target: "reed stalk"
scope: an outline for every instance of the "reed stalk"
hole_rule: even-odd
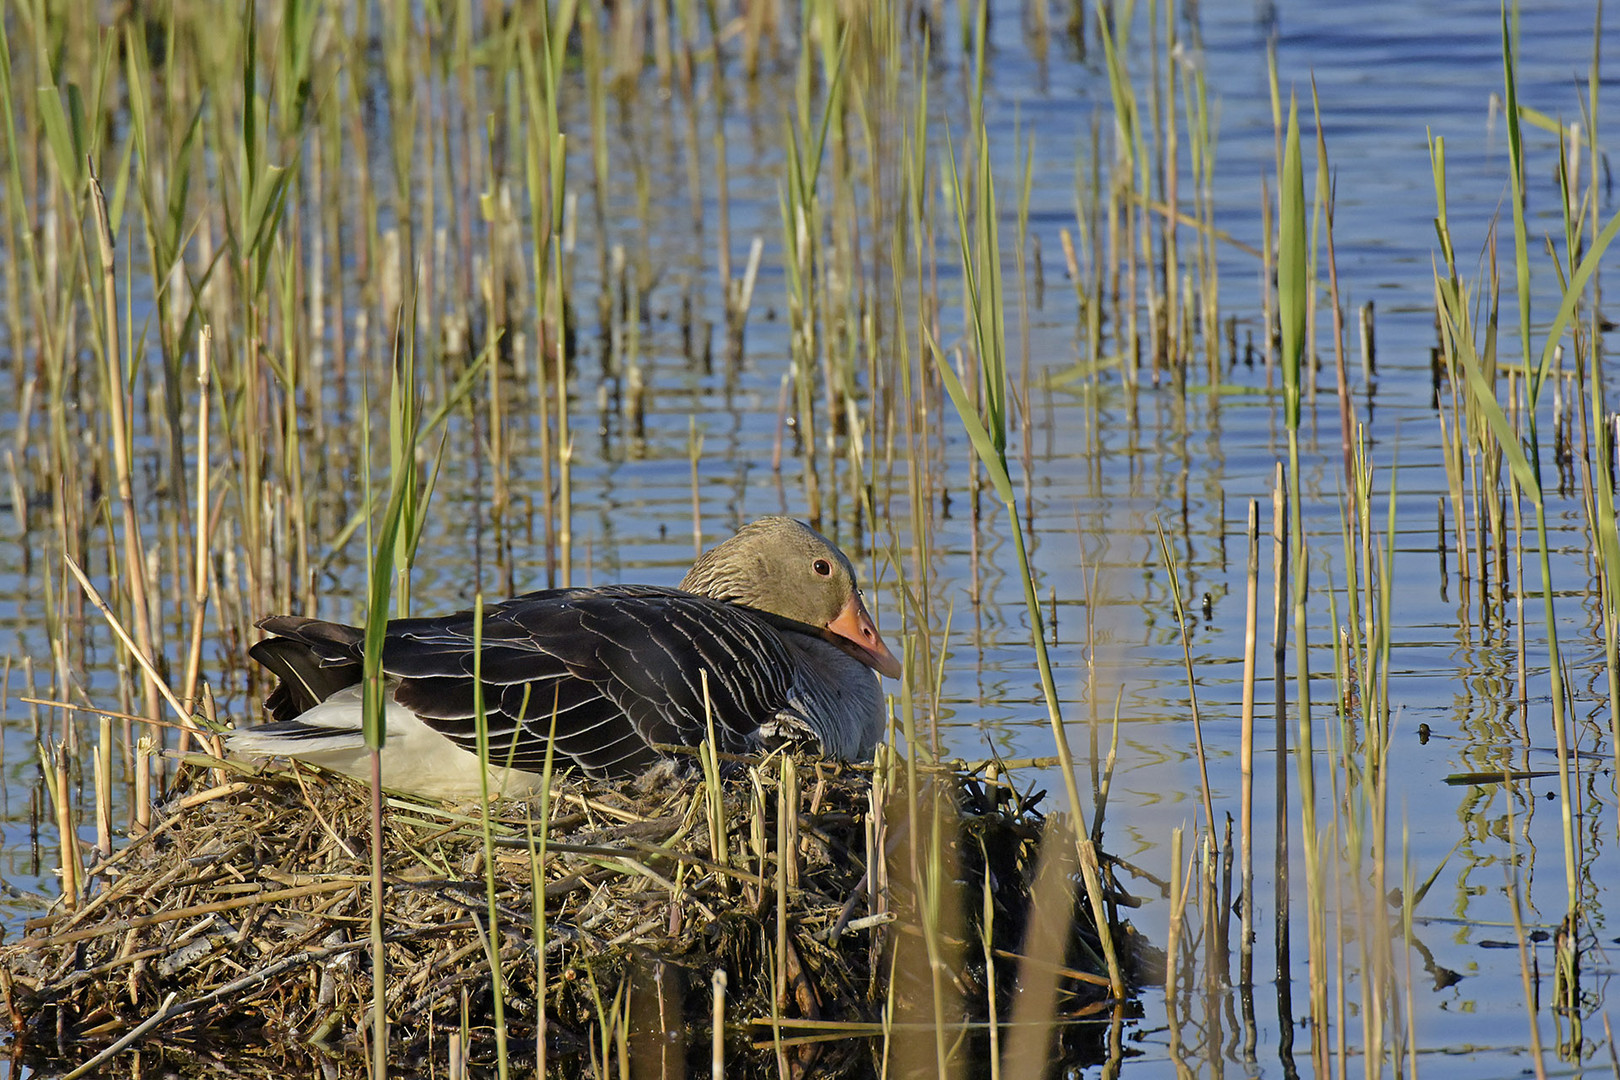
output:
[[[68,749],[65,743],[58,743],[50,754],[40,747],[40,759],[44,767],[43,774],[59,837],[59,868],[61,884],[60,903],[65,910],[74,911],[80,903],[83,872],[71,795]]]
[[[1213,842],[1216,828],[1208,769],[1208,755],[1205,747],[1202,721],[1197,702],[1196,684],[1181,585],[1174,558],[1161,520],[1156,522],[1161,560],[1167,575],[1172,606],[1177,624],[1187,682],[1189,711],[1195,737],[1195,755],[1198,763],[1207,837]]]
[[[110,445],[113,452],[114,475],[122,524],[122,547],[135,645],[143,656],[157,661],[147,588],[147,569],[142,535],[135,509],[131,447],[133,437],[129,413],[131,404],[120,339],[122,335],[118,313],[116,259],[111,219],[104,191],[92,164],[86,175],[91,194],[100,261],[102,316],[101,350],[105,361]],[[143,698],[147,715],[156,715],[161,709],[155,676],[142,678]]]
[[[1312,1047],[1318,1061],[1326,1060],[1327,1007],[1326,990],[1327,975],[1324,868],[1317,819],[1316,772],[1311,704],[1308,629],[1309,580],[1300,478],[1301,468],[1299,438],[1310,286],[1297,102],[1290,98],[1278,189],[1278,307],[1281,331],[1280,367],[1283,377],[1284,420],[1288,441],[1287,496],[1291,526],[1289,551],[1293,640],[1297,688],[1295,706],[1301,813],[1300,825],[1306,870],[1311,1011],[1316,1036]]]
[[[725,1046],[724,1033],[725,1001],[727,985],[727,973],[722,967],[714,972],[711,981],[711,1080],[725,1080]]]
[[[218,514],[211,512],[209,444],[210,431],[209,416],[213,334],[211,327],[204,325],[198,332],[197,382],[198,386],[196,461],[197,479],[194,523],[191,632],[181,696],[189,712],[196,708],[209,595],[212,525]]]
[[[970,213],[952,152],[950,162],[968,319],[980,363],[984,401],[983,417],[929,333],[925,333],[936,369],[953,402],[975,452],[1003,506],[1023,588],[1042,691],[1078,833],[1080,867],[1101,939],[1114,997],[1124,996],[1124,984],[1104,904],[1094,842],[1080,799],[1073,762],[1046,643],[1043,618],[1006,457],[1006,376],[999,262],[994,187],[988,154],[982,151],[987,135],[982,129],[976,134],[980,150],[975,178],[978,203]]]
[[[1543,604],[1542,608],[1551,696],[1551,722],[1558,763],[1565,877],[1569,913],[1579,911],[1578,868],[1580,857],[1574,829],[1571,751],[1565,709],[1567,700],[1551,577],[1551,559],[1537,422],[1539,399],[1553,371],[1554,359],[1602,253],[1620,229],[1620,215],[1613,216],[1584,255],[1574,263],[1539,354],[1532,348],[1530,257],[1524,212],[1523,149],[1511,38],[1504,18],[1502,36],[1513,203],[1514,265],[1521,361],[1514,372],[1524,395],[1524,409],[1516,426],[1501,403],[1494,376],[1494,335],[1487,337],[1484,350],[1476,346],[1466,318],[1467,298],[1454,270],[1444,277],[1437,273],[1443,347],[1462,375],[1469,407],[1479,418],[1508,466],[1512,485],[1530,500]],[[1444,196],[1442,143],[1434,152],[1437,195]],[[1441,235],[1445,237],[1443,197]]]
[[[387,683],[382,666],[382,649],[390,614],[395,572],[408,581],[396,560],[408,558],[419,512],[415,454],[420,427],[420,406],[415,376],[414,347],[401,349],[390,390],[389,426],[391,461],[389,498],[382,519],[373,536],[370,516],[366,519],[367,545],[373,556],[368,564],[368,603],[364,629],[362,691],[362,731],[371,756],[372,815],[371,834],[372,1063],[374,1077],[386,1076],[389,1050],[386,993],[381,750],[386,740]],[[370,505],[369,423],[363,410],[362,459]],[[408,604],[408,585],[401,588],[401,604]]]
[[[509,1048],[505,1013],[506,989],[501,960],[502,926],[497,882],[494,866],[495,855],[491,816],[492,792],[490,786],[490,767],[493,762],[482,676],[484,600],[481,591],[474,595],[473,646],[473,698],[477,759],[481,763],[479,801],[487,921],[486,940],[486,957],[490,966],[498,1077],[503,1080],[509,1077]],[[548,743],[548,764],[553,752]],[[543,898],[543,888],[537,894]]]
[[[1019,977],[1023,989],[1015,1003],[1010,1027],[1021,1036],[1008,1042],[999,1065],[1002,1076],[1043,1076],[1049,1061],[1053,1027],[1057,1012],[1057,973],[1051,965],[1038,963],[1038,958],[1063,955],[1061,941],[1072,912],[1074,893],[1070,884],[1083,838],[1068,834],[1072,823],[1056,817],[1049,819],[1048,832],[1042,844],[1039,865],[1031,895],[1031,923],[1026,931]],[[1105,943],[1110,936],[1103,923],[1098,927]]]
[[[1241,846],[1240,987],[1252,987],[1253,973],[1254,905],[1253,827],[1254,735],[1256,692],[1258,599],[1259,587],[1259,508],[1257,500],[1250,499],[1248,508],[1247,537],[1246,590],[1240,745],[1240,842]]]

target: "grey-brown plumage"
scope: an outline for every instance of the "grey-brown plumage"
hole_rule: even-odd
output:
[[[709,715],[721,750],[746,753],[782,740],[807,741],[833,757],[867,758],[883,730],[884,706],[878,672],[897,677],[901,666],[882,642],[859,596],[848,557],[814,530],[789,518],[758,519],[700,557],[678,588],[624,585],[539,591],[484,607],[480,627],[471,612],[390,622],[381,661],[392,688],[383,770],[389,787],[448,797],[477,794],[475,689],[481,684],[492,765],[518,770],[516,785],[525,788],[544,764],[548,739],[555,730],[556,766],[573,763],[598,776],[639,773],[663,758],[655,744],[695,744],[707,737]],[[272,636],[252,647],[251,654],[281,679],[265,704],[274,722],[232,734],[233,751],[301,757],[341,772],[367,776],[369,765],[360,732],[361,629],[293,616],[273,616],[259,623]]]

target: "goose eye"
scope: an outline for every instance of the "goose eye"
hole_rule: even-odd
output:
[[[813,564],[813,568],[818,575],[825,577],[831,576],[832,568],[829,560],[817,558]]]

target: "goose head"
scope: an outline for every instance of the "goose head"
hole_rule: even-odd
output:
[[[744,606],[808,626],[832,644],[879,673],[898,679],[903,666],[882,640],[856,586],[854,567],[846,555],[827,539],[807,525],[788,517],[768,516],[749,523],[730,538],[701,555],[681,583],[682,589],[715,599]]]

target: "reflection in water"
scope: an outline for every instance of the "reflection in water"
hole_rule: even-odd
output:
[[[36,748],[66,747],[63,785],[94,805],[98,712],[115,712],[118,777],[133,777],[148,684],[60,565],[67,550],[109,591],[145,564],[154,583],[152,641],[171,675],[197,660],[203,714],[255,718],[264,692],[243,666],[257,616],[290,609],[356,621],[367,603],[366,506],[387,503],[385,392],[397,331],[416,342],[429,427],[416,464],[432,487],[409,580],[412,608],[432,612],[567,580],[676,582],[695,547],[764,512],[811,516],[859,559],[882,630],[909,641],[921,743],[945,755],[1041,758],[1052,750],[1009,527],[971,454],[929,348],[974,386],[980,349],[967,324],[957,243],[945,155],[972,142],[971,25],[925,4],[935,52],[864,66],[858,25],[839,79],[817,66],[800,80],[790,18],[748,56],[745,6],[720,51],[637,49],[647,28],[568,42],[555,106],[568,137],[563,190],[550,191],[548,146],[525,142],[536,58],[475,12],[465,38],[503,60],[457,52],[457,34],[424,24],[402,40],[332,15],[310,70],[260,72],[266,161],[185,139],[203,97],[239,117],[242,64],[223,74],[149,27],[116,39],[174,98],[121,201],[119,263],[143,559],[126,559],[95,297],[78,183],[59,181],[54,128],[23,103],[22,189],[8,200],[5,275],[9,533],[0,544],[0,593],[8,597],[3,865],[14,926],[58,888],[55,811]],[[1182,160],[1179,274],[1153,279],[1163,221],[1107,212],[1126,155],[1095,17],[1050,40],[998,5],[985,55],[985,120],[996,177],[1012,401],[1007,444],[1063,708],[1089,735],[1093,791],[1107,791],[1107,852],[1171,879],[1170,832],[1203,816],[1180,637],[1155,536],[1163,523],[1182,585],[1214,806],[1253,805],[1256,873],[1244,882],[1238,988],[1210,986],[1231,933],[1227,887],[1191,894],[1184,940],[1205,946],[1136,1017],[1063,1031],[1116,1070],[1123,1046],[1212,1075],[1238,1059],[1287,1076],[1326,1069],[1319,1056],[1360,1020],[1336,1002],[1305,1066],[1293,1056],[1314,973],[1290,931],[1318,885],[1433,978],[1394,981],[1422,1049],[1470,1048],[1480,1070],[1515,1069],[1526,1022],[1514,923],[1520,921],[1546,999],[1573,1002],[1557,1041],[1571,1048],[1607,985],[1564,965],[1571,939],[1591,943],[1616,877],[1604,837],[1616,814],[1605,607],[1586,506],[1595,503],[1591,378],[1570,357],[1542,396],[1548,531],[1578,782],[1566,796],[1545,777],[1559,759],[1529,504],[1493,494],[1502,470],[1438,357],[1432,136],[1445,136],[1450,234],[1462,274],[1482,278],[1512,233],[1497,6],[1481,3],[1317,5],[1208,1],[1174,10],[1177,43],[1140,17],[1123,52],[1138,83],[1143,145],[1163,155],[1162,115],[1180,109],[1180,158],[1193,154],[1187,112],[1203,77],[1216,156],[1206,177]],[[1276,191],[1276,138],[1265,50],[1275,44],[1282,95],[1317,92],[1332,184],[1335,266],[1345,318],[1375,304],[1376,366],[1347,331],[1348,408],[1365,427],[1369,533],[1346,537],[1346,470],[1327,300],[1320,302],[1301,433],[1315,740],[1301,743],[1293,654],[1277,657],[1273,725],[1260,721],[1254,769],[1244,771],[1245,507],[1267,514],[1286,443],[1265,238]],[[1579,119],[1594,12],[1576,2],[1540,5],[1517,18],[1520,104],[1563,124]],[[12,38],[19,85],[100,87],[89,30],[63,11],[47,44]],[[1565,242],[1556,135],[1525,127],[1530,243]],[[1333,655],[1375,623],[1387,637],[1388,742],[1361,722],[1369,661]],[[1317,790],[1323,835],[1301,835],[1300,754],[1323,775],[1350,761],[1375,787]],[[116,93],[94,128],[105,186],[136,134],[133,103]],[[1283,580],[1258,572],[1258,650],[1293,634]],[[199,413],[192,341],[205,319],[219,338],[209,420]],[[1557,277],[1538,250],[1531,290],[1536,334],[1551,321]],[[196,521],[212,522],[200,637],[192,624]],[[1385,851],[1396,905],[1372,892],[1351,852]],[[1358,567],[1393,588],[1388,616],[1360,606]],[[244,224],[255,206],[285,215],[257,248]],[[1171,921],[1161,900],[1137,916],[1156,941]],[[820,108],[835,83],[847,96],[822,140]],[[913,131],[922,74],[929,75],[928,131]],[[1310,882],[1307,853],[1320,842],[1330,880]],[[1143,201],[1164,200],[1163,180],[1142,164]],[[1605,222],[1613,197],[1599,183],[1585,212]],[[193,486],[205,460],[215,476],[199,510]],[[1579,849],[1568,871],[1558,857],[1567,830]],[[114,821],[134,816],[120,782]],[[1375,788],[1387,820],[1357,799]],[[1562,927],[1573,898],[1586,923]]]

